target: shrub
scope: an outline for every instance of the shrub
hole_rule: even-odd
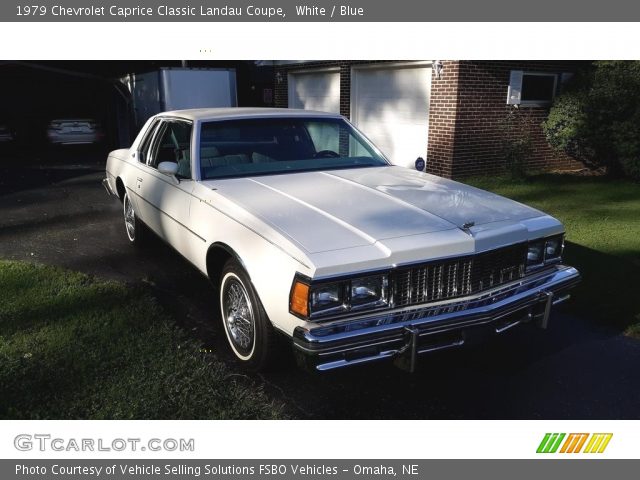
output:
[[[498,125],[500,132],[500,155],[504,162],[506,171],[514,178],[522,178],[526,176],[526,171],[525,166],[527,158],[530,157],[533,151],[533,145],[531,134],[534,122],[530,114],[517,109],[509,109]]]
[[[594,63],[590,69],[577,75],[560,96],[556,97],[547,119],[543,124],[543,129],[550,144],[555,148],[566,153],[592,167],[605,166],[610,171],[623,173],[640,180],[640,61],[602,61]]]

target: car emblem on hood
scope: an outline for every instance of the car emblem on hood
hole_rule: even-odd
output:
[[[462,230],[469,235],[471,235],[472,237],[472,233],[469,229],[475,225],[475,222],[473,221],[468,221],[461,225],[460,228]]]

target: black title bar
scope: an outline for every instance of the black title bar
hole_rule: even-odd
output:
[[[0,22],[233,22],[475,22],[512,21],[533,22],[576,21],[585,22],[622,21],[631,22],[640,20],[640,3],[627,0],[610,0],[606,2],[593,0],[526,0],[355,0],[340,2],[333,0],[319,0],[308,2],[297,0],[179,0],[88,0],[60,0],[20,1],[8,0],[0,3]],[[559,36],[557,41],[570,41]]]

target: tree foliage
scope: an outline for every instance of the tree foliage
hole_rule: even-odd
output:
[[[555,148],[568,154],[592,167],[606,166],[611,173],[623,173],[635,179],[640,179],[640,61],[598,61],[593,64],[591,68],[576,75],[560,95],[556,97],[547,120],[543,124],[543,129],[550,144]]]

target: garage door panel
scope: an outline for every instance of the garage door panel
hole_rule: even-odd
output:
[[[356,69],[353,76],[352,107],[353,121],[388,157],[394,163],[405,166],[412,167],[417,157],[426,157],[428,134],[428,122],[431,70],[426,66],[415,67],[393,67]]]
[[[366,74],[362,78],[360,85],[364,88],[372,92],[377,91],[383,93],[388,92],[389,89],[402,92],[408,89],[425,94],[428,94],[428,85],[423,85],[425,67],[418,68],[395,68],[397,69],[388,68],[376,70],[361,71]]]
[[[428,105],[423,108],[418,108],[419,106],[399,104],[392,102],[384,102],[384,105],[379,102],[374,106],[371,99],[364,99],[364,102],[369,103],[369,107],[361,108],[358,114],[358,122],[369,125],[373,125],[380,122],[387,123],[394,122],[406,124],[426,125],[425,119],[421,118],[424,112],[428,112]]]
[[[340,107],[340,87],[339,72],[315,72],[311,73],[300,73],[290,74],[289,79],[289,107],[302,109],[323,111],[335,113],[339,113]]]
[[[405,166],[413,166],[415,159],[419,156],[424,156],[424,153],[416,152],[415,141],[416,138],[425,138],[425,128],[423,125],[407,124],[403,124],[401,128],[397,128],[393,130],[385,128],[371,129],[367,131],[367,135],[393,163],[398,164],[397,159],[406,159]],[[418,148],[427,148],[420,145]],[[396,158],[391,158],[393,154]]]

